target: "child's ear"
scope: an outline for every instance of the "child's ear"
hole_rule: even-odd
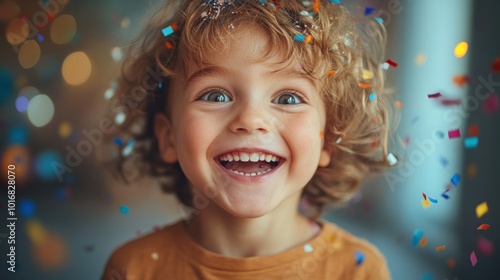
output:
[[[318,165],[320,167],[327,167],[329,164],[331,160],[331,157],[330,152],[325,149],[323,149],[320,154],[320,159]]]
[[[175,137],[173,131],[173,127],[170,120],[168,119],[166,115],[162,113],[157,113],[154,118],[154,131],[158,142],[160,155],[165,162],[169,163],[173,163],[177,162],[177,156],[175,144]]]

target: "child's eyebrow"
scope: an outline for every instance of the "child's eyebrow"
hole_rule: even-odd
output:
[[[317,85],[315,80],[308,74],[302,71],[297,70],[292,68],[282,68],[280,69],[266,72],[264,76],[270,76],[276,79],[282,80],[285,79],[295,78],[303,80],[316,89]],[[228,75],[232,72],[230,69],[221,66],[215,65],[212,65],[203,67],[194,73],[188,78],[186,82],[186,87],[194,83],[203,77],[221,75],[221,76]]]

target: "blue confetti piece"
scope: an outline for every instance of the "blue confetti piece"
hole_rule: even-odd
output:
[[[158,85],[158,88],[161,89],[163,88],[163,84],[161,81]]]
[[[445,193],[449,191],[445,191],[441,196],[446,199],[449,199],[449,196]]]
[[[417,229],[416,229],[413,235],[412,241],[411,243],[413,247],[417,247],[424,234],[423,233],[421,230]]]
[[[422,280],[433,280],[433,276],[432,273],[425,273],[427,274],[423,275]]]
[[[460,175],[457,173],[455,174],[454,174],[450,181],[451,181],[451,183],[455,186],[457,186],[459,183],[461,179]]]
[[[440,163],[444,166],[442,167],[446,167],[448,164],[449,163],[447,159],[443,157],[440,157]]]
[[[129,214],[130,210],[129,207],[128,207],[125,205],[121,205],[119,208],[120,212],[124,215],[125,215]]]
[[[371,101],[375,100],[376,96],[377,96],[376,93],[371,93],[369,96],[369,101]]]
[[[382,24],[384,23],[384,20],[383,19],[379,17],[375,17],[374,20],[379,23]]]
[[[427,196],[428,200],[433,203],[435,204],[439,202],[438,201],[437,199],[430,198],[432,197]]]
[[[295,34],[294,39],[295,40],[301,42],[303,42],[305,40],[305,36],[301,34]]]
[[[340,4],[342,4],[342,1],[340,0],[329,0],[329,3]]]
[[[41,34],[37,33],[37,38],[39,43],[42,43],[44,40],[44,38]]]
[[[464,140],[464,144],[467,149],[473,149],[477,147],[479,139],[477,138],[479,137],[466,137]]]
[[[167,27],[163,29],[162,28],[162,33],[164,37],[166,37],[170,35],[174,32],[173,28],[170,26]]]
[[[366,7],[365,10],[364,15],[365,13],[365,17],[366,16],[370,15],[374,13],[375,9],[374,7]]]
[[[123,146],[123,140],[120,138],[116,137],[116,139],[115,137],[113,141],[115,144],[116,145],[120,147]]]
[[[356,261],[356,265],[358,266],[362,264],[365,258],[365,257],[364,253],[360,251],[356,251],[355,254]]]
[[[260,4],[265,4],[265,0],[259,0]]]
[[[21,217],[26,218],[30,218],[34,216],[36,208],[35,205],[34,201],[30,199],[25,199],[20,202],[20,209]]]

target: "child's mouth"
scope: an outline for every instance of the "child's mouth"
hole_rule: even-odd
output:
[[[233,153],[219,156],[218,159],[220,163],[223,167],[236,174],[250,177],[255,176],[259,176],[269,172],[278,166],[285,160],[277,156],[262,154],[264,153]]]

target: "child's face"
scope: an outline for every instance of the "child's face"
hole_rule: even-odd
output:
[[[187,71],[188,76],[173,80],[170,90],[169,102],[171,124],[163,115],[157,116],[155,129],[163,159],[171,163],[178,160],[185,174],[195,188],[205,193],[215,203],[227,212],[238,217],[257,217],[268,213],[280,205],[296,207],[301,191],[314,174],[323,155],[323,132],[325,125],[325,106],[320,96],[317,84],[306,76],[299,65],[278,65],[283,58],[278,54],[270,56],[268,60],[262,61],[262,56],[268,46],[265,34],[257,28],[246,28],[242,30],[235,29],[228,48],[208,54],[216,66],[189,64]],[[276,163],[265,161],[252,162],[252,152],[259,156],[274,155],[280,160]],[[227,155],[231,154],[233,161],[229,163]],[[249,175],[236,174],[228,169]],[[241,162],[249,156],[250,162]],[[239,157],[241,161],[235,161],[234,157]]]

